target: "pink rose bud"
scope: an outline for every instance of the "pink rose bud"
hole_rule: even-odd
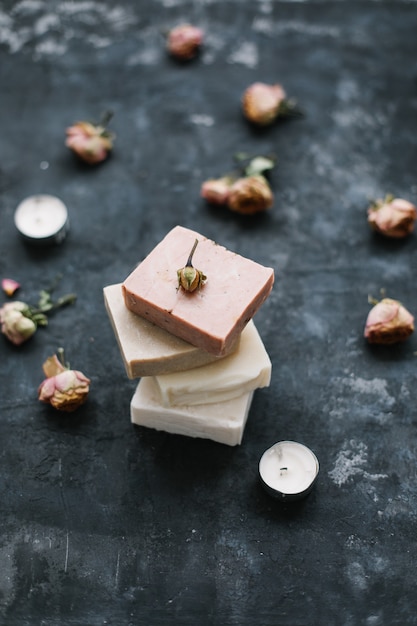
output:
[[[388,196],[383,200],[378,200],[368,208],[368,222],[371,227],[378,232],[388,237],[395,238],[402,238],[408,235],[414,230],[415,222],[417,218],[417,208],[410,202],[403,199]]]
[[[26,303],[18,301],[14,301],[3,305],[0,309],[0,315],[1,331],[7,338],[11,342],[16,345],[20,345],[29,339],[36,331],[37,325],[33,320],[25,315],[29,313],[29,309]]]
[[[232,211],[243,214],[253,214],[262,212],[271,207],[273,203],[273,195],[268,182],[264,176],[260,175],[253,175],[244,178],[240,178],[232,185],[228,199],[227,205]]]
[[[106,130],[105,126],[101,124],[97,125],[84,121],[80,121],[66,129],[66,146],[72,150],[80,159],[91,165],[104,161],[108,156],[113,147],[113,142],[114,136]]]
[[[9,297],[13,296],[16,291],[20,288],[20,284],[14,280],[9,278],[4,278],[6,279],[2,279],[2,288],[6,295],[11,296]]]
[[[222,205],[226,204],[230,193],[232,182],[229,177],[223,177],[218,179],[210,179],[204,182],[201,187],[201,197],[205,199],[208,202],[214,204]]]
[[[287,99],[286,93],[280,84],[271,85],[259,82],[256,82],[247,88],[242,97],[242,104],[244,116],[252,123],[263,126],[271,124],[278,116],[288,114],[290,110],[295,108],[294,103]]]
[[[202,30],[199,28],[189,24],[183,24],[174,28],[169,32],[167,40],[167,49],[171,55],[180,60],[190,60],[196,56],[203,41],[204,34]]]
[[[400,302],[389,298],[384,298],[373,307],[369,313],[366,323],[364,334],[369,343],[376,344],[383,344],[388,345],[404,341],[414,332],[414,318]]]
[[[38,397],[40,401],[50,404],[58,410],[69,412],[75,411],[80,406],[86,402],[88,396],[90,381],[82,372],[67,368],[61,364],[56,355],[54,355],[46,360],[43,366],[44,372],[47,377],[40,385],[38,391]]]

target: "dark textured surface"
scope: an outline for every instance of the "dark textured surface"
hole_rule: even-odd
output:
[[[1,340],[0,485],[1,513],[0,562],[0,623],[8,626],[213,624],[221,626],[394,625],[417,624],[415,581],[417,501],[416,472],[416,337],[395,348],[369,348],[361,337],[368,310],[368,293],[378,298],[381,287],[416,313],[416,234],[399,243],[372,236],[365,221],[368,200],[390,193],[417,201],[416,2],[156,2],[0,1],[0,274],[22,282],[19,298],[33,302],[59,271],[64,277],[59,292],[76,291],[77,303],[51,317],[50,324],[19,349]],[[128,407],[136,382],[127,380],[103,304],[102,286],[123,280],[139,260],[177,223],[194,229],[245,256],[276,269],[276,285],[255,320],[273,363],[272,387],[256,392],[242,446],[234,448],[131,426]],[[245,218],[207,206],[198,198],[201,181],[229,170],[237,150],[277,154],[279,162],[271,180],[275,195],[274,207],[262,218]],[[319,480],[311,496],[296,506],[282,505],[265,495],[257,479],[257,464],[264,450],[280,439],[295,439],[315,450],[321,465]],[[61,248],[33,250],[22,242],[13,224],[13,212],[22,198],[35,193],[55,193],[69,206],[71,233]],[[72,365],[93,379],[88,404],[69,417],[38,403],[36,390],[43,377],[40,365],[62,344]],[[305,116],[255,133],[241,117],[239,102],[242,91],[253,81],[280,82],[305,110]],[[109,161],[94,169],[78,165],[64,145],[65,128],[77,119],[97,119],[105,108],[114,110],[115,152]],[[199,24],[207,34],[203,54],[191,64],[178,65],[165,55],[163,32],[183,19]]]

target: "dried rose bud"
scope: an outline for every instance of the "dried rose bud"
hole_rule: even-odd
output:
[[[203,41],[204,34],[202,29],[189,24],[182,24],[170,30],[167,40],[167,49],[171,55],[180,60],[190,60],[196,56]]]
[[[403,199],[388,196],[384,199],[378,200],[371,205],[368,209],[368,222],[373,229],[386,236],[394,238],[401,238],[408,235],[414,230],[415,222],[417,218],[417,208],[410,202]]]
[[[50,404],[55,408],[62,411],[71,412],[75,410],[84,403],[87,399],[89,391],[90,380],[82,372],[65,367],[59,360],[56,354],[47,359],[43,365],[44,372],[47,377],[41,384],[38,389],[38,397],[40,401]]]
[[[222,205],[227,203],[231,187],[233,181],[228,177],[224,177],[217,179],[210,179],[204,182],[201,187],[201,197],[205,199],[209,203]]]
[[[286,93],[280,84],[271,85],[260,82],[256,82],[247,88],[244,93],[242,99],[242,104],[244,116],[251,122],[258,125],[265,126],[271,124],[277,117],[287,115],[295,111],[296,107],[295,102],[288,99]]]
[[[273,194],[268,182],[264,176],[260,175],[244,177],[239,179],[232,185],[228,199],[227,205],[232,211],[243,214],[253,214],[265,211],[273,205]]]
[[[46,326],[48,323],[48,315],[57,309],[73,303],[77,297],[73,294],[67,294],[53,301],[51,295],[56,285],[52,285],[48,290],[41,290],[39,300],[36,307],[20,301],[15,301],[4,304],[0,309],[0,315],[1,331],[10,341],[16,345],[20,345],[29,339],[36,331],[39,326]]]
[[[18,301],[15,301],[4,304],[0,309],[0,315],[1,331],[7,338],[11,342],[16,345],[20,345],[26,341],[36,332],[37,324],[30,317],[30,309],[26,303]]]
[[[198,270],[192,266],[192,258],[196,248],[198,244],[198,240],[196,239],[193,246],[187,261],[186,265],[182,268],[177,270],[178,284],[178,290],[181,286],[186,292],[194,292],[198,288],[203,285],[207,278],[202,271]]]
[[[106,130],[105,124],[95,124],[85,121],[79,121],[66,130],[67,139],[66,140],[66,146],[72,150],[80,159],[91,165],[104,161],[108,156],[113,147],[114,135]]]
[[[20,288],[20,284],[16,281],[14,279],[6,278],[2,280],[2,288],[6,295],[11,296],[13,296],[16,291]]]
[[[400,302],[389,298],[384,298],[374,306],[369,313],[366,323],[364,334],[369,343],[376,344],[392,344],[406,340],[414,332],[414,318]]]

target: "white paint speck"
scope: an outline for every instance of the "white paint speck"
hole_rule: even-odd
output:
[[[337,455],[334,467],[328,474],[333,481],[339,487],[349,481],[352,477],[357,476],[373,481],[383,478],[387,478],[387,474],[371,474],[364,469],[368,461],[368,456],[367,447],[363,442],[359,442],[355,440],[351,440],[346,442],[343,449]]]
[[[239,64],[244,65],[252,69],[257,67],[259,60],[259,56],[257,46],[252,42],[243,42],[229,57],[227,60],[228,63],[233,64]]]
[[[35,35],[39,37],[53,29],[58,29],[60,26],[60,21],[57,15],[53,14],[45,14],[35,21],[33,28]]]
[[[262,17],[256,17],[253,22],[252,27],[255,32],[257,32],[265,34],[271,34],[273,31],[273,24],[270,19]]]
[[[35,60],[40,56],[52,56],[54,55],[59,56],[65,54],[67,51],[67,47],[64,43],[57,41],[52,38],[48,38],[50,39],[45,39],[38,44],[35,49],[36,53],[35,56]]]
[[[119,38],[120,34],[124,32],[137,22],[137,18],[133,12],[126,8],[118,5],[111,7],[107,4],[93,1],[65,2],[58,3],[53,12],[45,12],[45,3],[32,0],[24,0],[16,5],[8,14],[0,10],[0,43],[6,46],[10,54],[18,53],[28,42],[33,42],[35,46],[34,61],[38,60],[45,55],[62,55],[68,50],[63,42],[75,39],[81,39],[97,49],[110,45],[115,37]],[[85,31],[85,25],[93,25],[100,29],[100,36],[96,35],[88,36]],[[21,25],[21,16],[30,16],[32,21],[26,20],[25,25]],[[53,31],[59,38],[58,42],[51,38]]]
[[[388,393],[386,380],[378,378],[366,379],[359,377],[349,377],[341,380],[342,384],[350,388],[350,390],[356,393],[364,394],[376,397],[386,408],[391,409],[395,404],[395,398]]]
[[[42,161],[40,164],[40,169],[43,170],[47,170],[49,167],[49,162],[45,161]]]
[[[190,117],[191,122],[194,124],[202,126],[210,127],[214,125],[214,119],[212,116],[204,114],[192,114]]]
[[[93,47],[98,49],[101,48],[107,47],[112,44],[111,43],[111,39],[107,37],[101,37],[97,35],[93,34],[88,37],[87,40]]]

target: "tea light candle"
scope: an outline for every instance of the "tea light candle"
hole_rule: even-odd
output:
[[[302,444],[291,441],[280,441],[264,452],[259,463],[259,472],[262,483],[268,493],[273,496],[284,500],[297,500],[306,496],[311,490],[317,478],[319,470],[319,464],[316,456],[310,449]]]
[[[28,197],[19,204],[15,212],[14,219],[16,227],[24,238],[29,242],[46,244],[51,243],[61,243],[66,236],[69,226],[67,209],[64,203],[57,197],[50,195],[43,194]]]

